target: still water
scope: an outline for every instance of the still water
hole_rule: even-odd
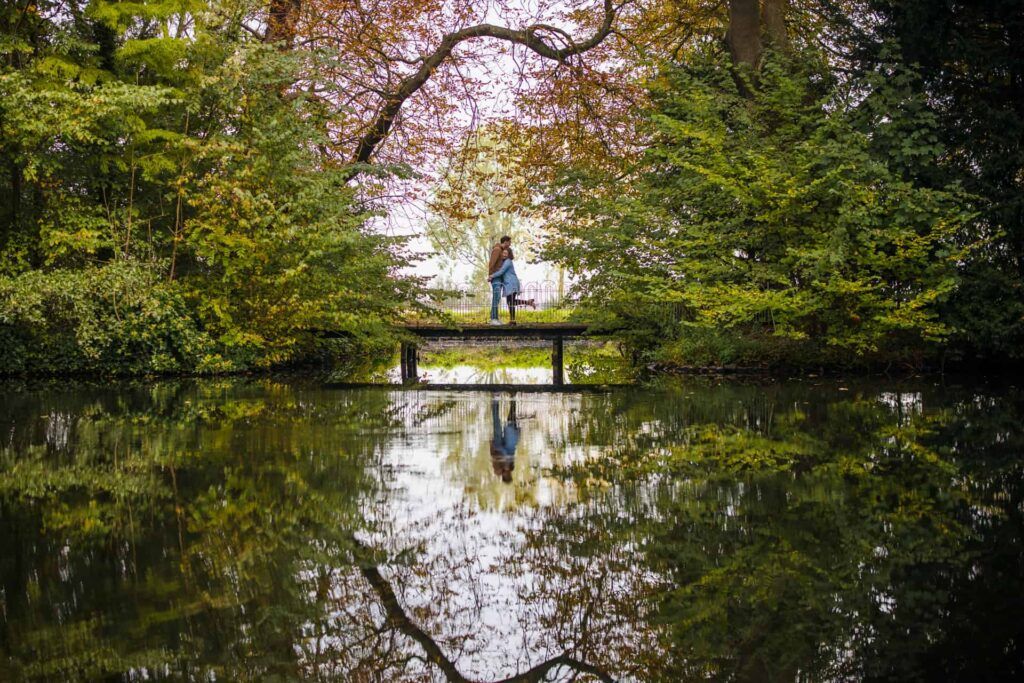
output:
[[[0,680],[681,681],[1002,680],[1024,671],[1024,439],[1021,392],[1012,388],[927,382],[738,384],[694,381],[601,393],[507,394],[331,389],[309,382],[212,380],[121,384],[0,384]]]

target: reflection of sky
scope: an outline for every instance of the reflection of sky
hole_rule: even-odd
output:
[[[536,599],[537,577],[545,574],[525,547],[525,531],[543,523],[548,512],[559,514],[576,499],[574,490],[544,472],[549,468],[583,461],[601,451],[599,447],[568,443],[571,424],[587,397],[561,394],[518,394],[515,407],[522,436],[516,449],[512,484],[503,483],[493,470],[490,447],[494,432],[490,401],[498,400],[501,427],[507,422],[512,394],[423,393],[418,394],[426,404],[450,405],[449,413],[408,427],[408,431],[385,446],[382,462],[386,488],[370,516],[386,531],[371,540],[392,554],[406,548],[419,548],[414,568],[393,566],[385,570],[409,613],[439,615],[422,625],[451,655],[464,675],[472,679],[498,678],[522,671],[565,650],[560,636],[573,631],[573,624],[544,625],[545,617],[553,616],[560,590],[547,593],[547,599]],[[623,589],[637,578],[623,576]]]
[[[552,384],[552,369],[543,367],[484,369],[469,365],[459,365],[448,367],[421,365],[417,367],[421,382],[440,384]],[[399,383],[401,379],[401,368],[397,365],[387,372],[388,381]]]
[[[442,502],[448,505],[468,504],[474,513],[483,510],[509,510],[521,506],[559,504],[569,501],[560,481],[545,475],[545,470],[554,466],[564,466],[597,454],[600,447],[586,448],[568,445],[568,432],[573,416],[579,413],[584,396],[576,394],[533,394],[434,392],[402,392],[425,406],[425,413],[440,405],[448,408],[447,412],[415,424],[407,424],[403,435],[386,444],[385,466],[394,474],[389,486],[392,504],[396,494],[432,509]],[[503,483],[492,468],[491,443],[494,432],[490,402],[497,400],[499,408],[499,429],[507,425],[513,395],[520,438],[515,453],[513,485]],[[418,508],[415,513],[422,517],[428,510]]]

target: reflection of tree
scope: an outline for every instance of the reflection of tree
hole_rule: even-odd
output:
[[[471,680],[461,674],[457,666],[444,652],[434,639],[418,626],[406,613],[390,584],[383,576],[378,567],[369,564],[361,569],[363,575],[378,596],[391,624],[413,640],[422,648],[429,662],[437,666],[443,673],[448,681],[455,683],[465,683]],[[534,683],[547,680],[550,672],[565,668],[580,673],[589,673],[604,681],[613,681],[612,677],[597,667],[573,657],[568,651],[533,666],[523,673],[501,679],[496,683]]]
[[[330,446],[340,431],[359,418],[371,429],[393,430],[389,397],[381,395],[376,409],[371,402],[324,401],[322,392],[292,389],[270,384],[208,383],[199,389],[173,384],[115,392],[98,390],[12,400],[9,411],[19,448],[5,448],[0,456],[2,513],[0,574],[3,578],[5,618],[1,649],[12,680],[39,677],[92,679],[146,669],[156,676],[191,677],[201,672],[233,678],[299,677],[306,625],[317,620],[324,608],[324,567],[342,565],[351,551],[351,533],[359,514],[360,493],[373,486],[360,453],[345,453]]]
[[[404,393],[364,392],[357,396],[263,383],[253,386],[230,381],[191,387],[173,384],[150,391],[82,391],[75,396],[27,394],[11,406],[12,447],[0,451],[2,516],[0,535],[5,620],[0,643],[2,679],[132,677],[143,669],[156,678],[303,679],[418,678],[432,671],[453,672],[436,655],[444,652],[454,668],[473,637],[469,629],[454,633],[444,626],[466,598],[475,600],[478,614],[486,601],[473,590],[485,573],[465,554],[438,557],[409,548],[391,555],[394,577],[389,583],[355,533],[394,532],[385,515],[367,512],[367,503],[385,493],[375,472],[382,446],[407,430],[432,429],[458,414],[459,402],[422,400]],[[598,672],[567,648],[507,680],[536,680],[559,671]],[[413,605],[399,622],[394,582],[424,581],[441,612]],[[449,583],[453,571],[471,571],[470,582]],[[424,622],[423,637],[411,638],[415,622]]]
[[[652,663],[648,678],[669,680],[714,679],[759,680],[970,677],[971,665],[958,636],[966,631],[979,656],[972,665],[1001,676],[1021,669],[1021,624],[1007,607],[993,610],[995,594],[1020,596],[1021,467],[998,464],[998,453],[1018,452],[1023,441],[1014,400],[988,401],[972,395],[940,412],[919,407],[939,398],[914,392],[887,402],[846,395],[812,402],[792,401],[793,392],[776,390],[766,393],[738,388],[724,394],[775,397],[771,405],[734,399],[734,409],[707,415],[703,392],[670,407],[614,405],[609,413],[592,412],[582,428],[593,434],[618,421],[664,425],[675,421],[680,444],[671,448],[655,447],[644,436],[621,440],[617,453],[600,466],[577,466],[578,479],[592,483],[596,474],[616,488],[605,506],[600,492],[576,514],[562,515],[534,541],[539,547],[563,547],[596,525],[610,526],[593,553],[604,554],[626,545],[644,548],[643,565],[663,578],[656,621],[670,625],[664,637],[665,658]],[[985,411],[1002,416],[1000,427],[974,428]],[[1012,538],[1019,546],[1009,554],[991,553]],[[965,606],[963,598],[981,592],[985,597]],[[626,517],[631,522],[616,529],[609,520]],[[661,409],[675,415],[667,420],[654,419]],[[964,450],[964,430],[971,432],[970,451]]]
[[[516,455],[536,473],[523,503],[502,508],[473,488],[495,482],[486,441],[492,431],[489,398],[377,391],[333,392],[297,385],[231,381],[9,393],[0,425],[7,437],[0,451],[0,679],[170,679],[465,680],[920,679],[1011,678],[1022,667],[1024,546],[1020,403],[1016,396],[852,391],[693,385],[651,396],[638,391],[581,397],[520,396],[519,413],[533,415]],[[571,495],[542,497],[540,463],[563,470]],[[410,456],[441,461],[434,478],[418,491],[407,482],[425,480]]]
[[[632,666],[632,655],[657,642],[644,635],[649,629],[633,591],[646,575],[628,561],[629,553],[600,555],[578,562],[561,545],[544,548],[524,545],[523,540],[561,514],[560,506],[541,506],[539,500],[563,502],[563,497],[539,496],[540,479],[536,470],[517,506],[499,507],[485,494],[487,484],[506,491],[491,471],[489,443],[493,436],[493,406],[490,398],[462,396],[461,407],[431,423],[421,425],[425,448],[445,454],[446,479],[466,488],[466,498],[446,509],[440,504],[428,517],[416,516],[398,520],[372,542],[389,557],[410,557],[409,562],[391,562],[387,573],[392,590],[412,622],[435,642],[464,677],[477,679],[500,678],[495,672],[513,670],[522,672],[516,680],[547,670],[553,680],[571,680],[580,672],[565,666],[569,659],[586,663],[612,677],[641,675],[644,669]],[[567,421],[580,407],[580,396],[521,396],[517,399],[519,415],[530,416],[521,446],[521,457],[546,464],[565,464]],[[500,401],[499,418],[503,423],[511,407],[506,395]],[[493,518],[483,529],[476,523],[480,514]],[[508,642],[495,652],[494,642]],[[507,515],[494,512],[495,508],[511,511]],[[527,469],[517,462],[516,473]]]

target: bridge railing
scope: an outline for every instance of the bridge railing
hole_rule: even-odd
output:
[[[555,283],[547,281],[523,282],[521,292],[516,296],[515,316],[516,322],[546,322],[551,323],[568,321],[577,308],[577,301]],[[460,290],[449,296],[428,304],[428,308],[436,312],[437,318],[448,317],[456,322],[481,323],[487,322],[490,316],[492,292],[489,286],[470,290]],[[498,311],[499,319],[507,323],[511,317],[507,298],[503,297],[499,300]]]

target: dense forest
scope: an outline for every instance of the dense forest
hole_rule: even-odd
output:
[[[456,174],[482,127],[518,175],[501,201],[519,206],[545,225],[541,256],[569,270],[587,310],[641,362],[931,367],[946,363],[1019,363],[1024,345],[1024,44],[1024,5],[1014,0],[973,3],[950,0],[576,0],[536,3],[423,0],[138,0],[9,0],[0,10],[0,373],[209,373],[265,368],[323,358],[348,361],[388,352],[394,323],[433,294],[411,271],[417,257],[387,224],[391,210],[443,187],[450,207],[474,184],[472,173]],[[344,333],[331,342],[317,338],[324,328]]]

